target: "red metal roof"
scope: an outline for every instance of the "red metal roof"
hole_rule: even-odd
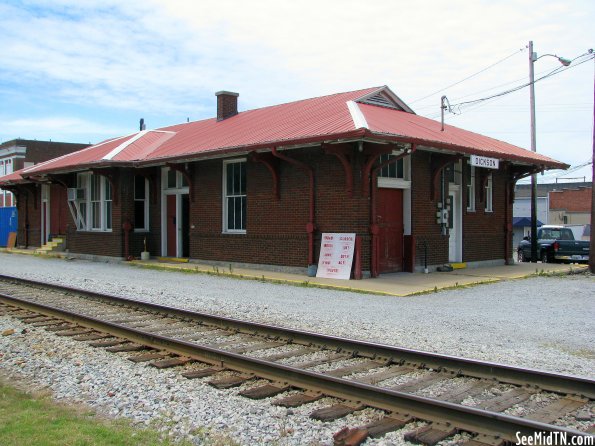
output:
[[[429,146],[440,144],[441,148],[451,147],[460,152],[481,155],[488,157],[500,158],[523,161],[536,164],[555,165],[563,167],[564,165],[546,156],[532,152],[505,142],[453,126],[445,124],[444,131],[441,131],[441,123],[421,116],[397,110],[392,110],[366,104],[359,104],[360,109],[365,117],[370,130],[375,133],[414,139]]]
[[[246,111],[221,121],[211,119],[181,124],[150,131],[145,131],[101,143],[92,147],[25,169],[25,176],[53,172],[82,170],[86,168],[114,164],[128,164],[135,165],[179,159],[193,159],[209,153],[231,153],[275,146],[294,145],[333,139],[366,137],[382,139],[413,140],[424,145],[450,149],[454,151],[522,161],[554,167],[564,167],[565,165],[549,158],[491,138],[447,125],[445,132],[440,132],[439,123],[401,110],[382,106],[359,103],[359,108],[367,123],[368,129],[361,125],[357,129],[347,103],[387,90],[396,97],[387,87],[377,87],[330,95]]]
[[[23,182],[25,181],[21,175],[24,169],[20,169],[10,174],[6,175],[0,177],[0,185],[19,184],[17,183]]]

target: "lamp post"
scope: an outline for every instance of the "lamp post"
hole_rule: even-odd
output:
[[[571,61],[553,54],[545,54],[537,57],[537,53],[533,53],[533,43],[531,40],[528,45],[529,53],[530,92],[531,131],[531,151],[536,152],[535,98],[534,83],[534,63],[539,59],[546,56],[551,56],[557,58],[560,63],[565,66],[570,65]],[[537,176],[535,173],[531,175],[531,262],[537,262],[538,258],[537,235],[537,208],[536,204],[537,192]]]

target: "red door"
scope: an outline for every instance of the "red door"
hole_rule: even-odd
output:
[[[67,201],[66,190],[62,187],[58,185],[50,185],[50,233],[52,236],[59,235],[66,235],[66,226],[68,222],[69,212],[67,206]]]
[[[176,233],[177,229],[176,220],[176,195],[167,195],[167,209],[166,213],[167,219],[167,255],[171,257],[177,257],[177,238]]]
[[[403,235],[404,231],[403,218],[403,191],[400,189],[390,189],[378,188],[377,211],[377,221],[379,228],[379,272],[389,272],[402,271],[403,255]]]

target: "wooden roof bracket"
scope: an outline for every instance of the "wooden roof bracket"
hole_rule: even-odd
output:
[[[55,175],[47,175],[47,179],[51,182],[49,183],[54,183],[60,185],[66,189],[68,188],[68,186],[66,182],[60,179]]]
[[[166,166],[175,171],[180,172],[185,179],[189,186],[189,198],[191,202],[195,202],[195,195],[193,191],[194,190],[191,173],[188,171],[183,164],[167,163],[166,162]]]
[[[364,149],[363,153],[369,155],[362,169],[363,178],[362,179],[362,191],[363,197],[368,197],[370,190],[370,183],[372,167],[377,161],[381,155],[385,154],[389,154],[394,151],[396,146],[390,145],[378,147],[369,147],[369,146]]]
[[[353,170],[348,156],[352,153],[352,149],[350,147],[340,146],[332,146],[323,143],[322,148],[325,153],[330,155],[334,155],[341,163],[343,167],[345,174],[345,190],[349,198],[353,198]]]
[[[100,169],[91,169],[92,174],[102,176],[106,178],[110,184],[112,189],[112,199],[114,206],[117,206],[119,202],[118,197],[118,190],[117,185],[114,180],[114,172],[110,170],[111,171],[107,171]]]
[[[439,181],[441,172],[450,164],[458,161],[463,158],[463,155],[438,155],[432,154],[431,168],[432,170],[431,178],[430,199],[431,201],[435,201],[438,195],[438,191],[440,187]]]
[[[511,183],[510,190],[509,201],[511,204],[514,200],[515,191],[514,191],[516,183],[520,180],[530,176],[544,171],[546,166],[539,166],[532,169],[524,169],[514,172],[515,168],[511,168]]]
[[[267,168],[271,174],[272,178],[272,188],[274,198],[278,201],[280,199],[279,188],[279,180],[278,163],[278,159],[272,155],[268,153],[250,152],[249,157],[250,161],[263,164]]]

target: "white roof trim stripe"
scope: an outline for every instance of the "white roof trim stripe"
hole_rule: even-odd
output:
[[[364,115],[360,109],[357,103],[353,101],[348,101],[346,102],[353,121],[355,129],[364,128],[369,129],[368,124]]]
[[[103,157],[102,160],[111,160],[120,153],[127,147],[148,133],[152,132],[161,133],[168,133],[173,134],[176,132],[157,130],[144,130],[139,132],[134,136],[128,140],[124,142],[115,148],[110,152]]]
[[[150,131],[144,130],[137,133],[136,135],[124,142],[119,145],[103,157],[102,160],[111,160],[120,153],[127,147],[134,142],[142,137]]]

